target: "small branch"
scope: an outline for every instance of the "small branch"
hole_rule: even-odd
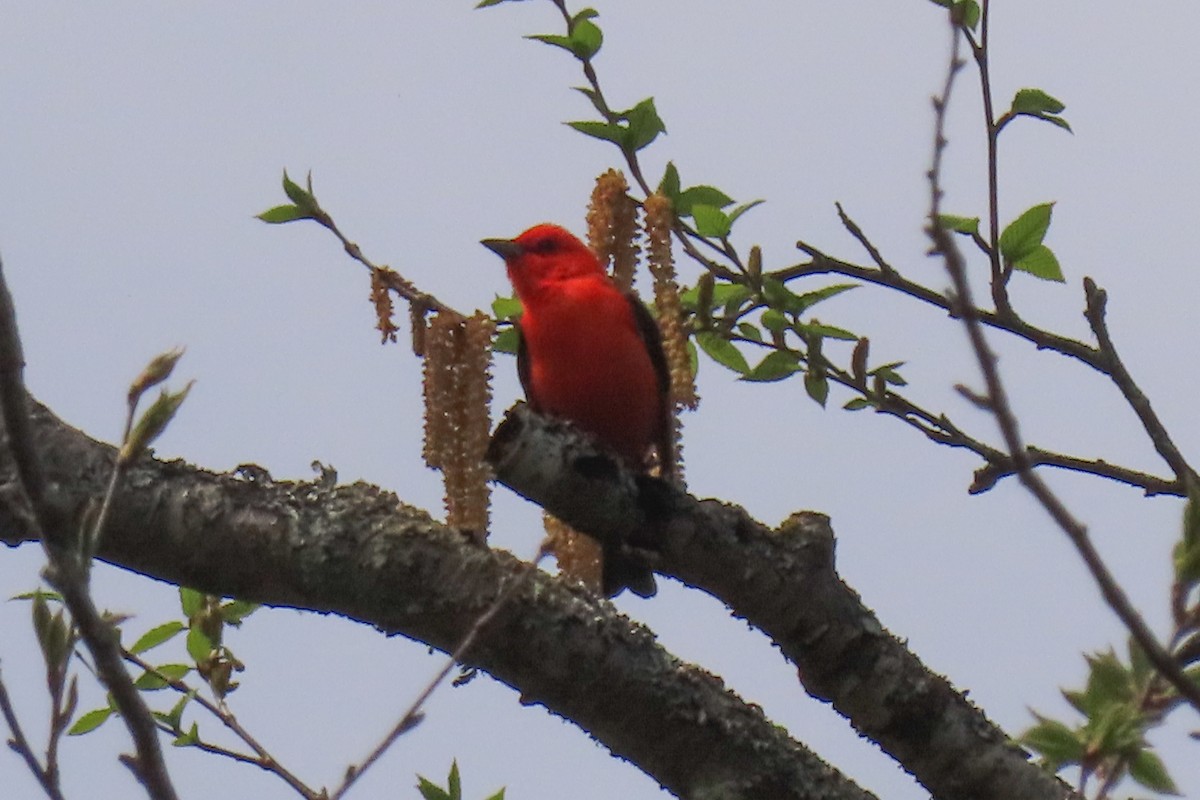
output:
[[[238,721],[232,712],[195,692],[183,681],[166,675],[137,655],[127,650],[122,650],[122,656],[128,662],[137,666],[146,672],[157,676],[176,692],[190,696],[192,700],[214,716],[254,752],[253,756],[209,743],[197,742],[194,746],[211,753],[218,754],[239,762],[253,765],[276,775],[307,800],[322,800],[322,795],[309,787],[271,755]],[[180,732],[159,721],[159,729],[174,736]]]
[[[913,298],[945,310],[953,317],[958,313],[947,296],[926,286],[901,277],[898,273],[885,273],[880,270],[844,262],[826,254],[805,242],[799,241],[797,247],[812,257],[812,261],[771,272],[771,277],[784,281],[808,275],[823,274],[838,274],[896,290]],[[1108,364],[1099,350],[1077,340],[1055,334],[1032,325],[1017,317],[1005,316],[978,308],[975,313],[982,324],[1013,334],[1032,343],[1039,349],[1047,349],[1075,359],[1106,375]]]
[[[401,717],[397,724],[360,765],[348,767],[342,785],[330,795],[331,800],[340,800],[363,773],[369,768],[394,744],[397,739],[420,723],[424,716],[421,710],[432,694],[445,680],[456,665],[461,662],[483,629],[527,582],[540,563],[550,551],[550,543],[547,539],[542,542],[534,559],[529,567],[510,577],[489,607],[481,614],[465,633],[461,642],[449,656],[443,667],[420,693]]]
[[[991,270],[991,288],[997,314],[1005,318],[1017,318],[1008,298],[1007,285],[1011,272],[1004,269],[999,246],[998,167],[998,136],[1001,128],[996,124],[993,103],[988,55],[989,30],[990,26],[989,0],[981,0],[980,39],[978,46],[973,46],[972,51],[980,76],[987,140],[989,251]],[[954,25],[957,44],[960,26]]]
[[[955,76],[960,68],[958,27],[952,25],[953,45],[950,65],[941,97],[935,100],[935,139],[932,166],[929,172],[931,199],[929,234],[933,242],[933,252],[942,256],[953,286],[952,300],[958,310],[985,381],[988,403],[1000,429],[1020,480],[1067,536],[1076,548],[1109,606],[1121,620],[1158,670],[1196,709],[1200,711],[1200,689],[1161,646],[1108,569],[1091,541],[1086,528],[1070,512],[1033,469],[1019,431],[1019,424],[998,371],[996,357],[987,342],[972,298],[964,261],[951,235],[939,224],[941,192],[939,183],[942,158],[946,143],[944,136],[945,111],[950,98]]]
[[[10,730],[12,738],[8,742],[9,747],[23,759],[50,800],[65,800],[58,783],[57,772],[52,761],[46,767],[42,767],[27,740],[20,725],[2,677],[0,677],[0,710]]]
[[[835,205],[840,220],[849,233],[864,247],[883,275],[894,275],[896,271],[883,258],[880,252],[856,223],[846,213],[838,201]]]
[[[1175,474],[1177,481],[1182,484],[1189,480],[1200,480],[1196,473],[1173,442],[1165,427],[1152,408],[1149,400],[1134,380],[1122,362],[1113,343],[1106,321],[1107,293],[1090,278],[1084,278],[1086,305],[1085,316],[1098,342],[1101,355],[1107,362],[1107,372],[1141,422],[1155,449]]]
[[[119,710],[137,749],[136,773],[149,795],[156,800],[174,800],[176,795],[160,751],[154,720],[122,666],[117,634],[112,625],[102,619],[88,592],[87,571],[78,554],[78,544],[72,545],[72,528],[63,521],[47,501],[42,474],[31,434],[23,374],[24,361],[12,300],[0,267],[0,401],[8,438],[8,447],[15,463],[17,475],[39,527],[45,534],[44,546],[49,561],[44,576],[61,594],[76,626],[92,654],[101,677]]]

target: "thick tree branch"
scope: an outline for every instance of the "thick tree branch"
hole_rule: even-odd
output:
[[[313,484],[255,482],[209,473],[186,464],[144,458],[132,466],[116,498],[98,557],[141,573],[206,591],[271,604],[335,613],[425,642],[445,651],[451,651],[513,573],[530,567],[504,552],[486,550],[387,493],[365,484],[329,487]],[[651,632],[616,613],[611,605],[560,579],[538,572],[481,634],[464,660],[519,690],[525,703],[538,703],[572,721],[680,797],[765,798],[866,798],[870,796],[771,724],[757,707],[742,702],[714,676],[675,658],[656,643]],[[88,500],[101,495],[116,451],[74,430],[35,403],[31,420],[51,502],[66,519],[77,519]],[[0,491],[0,539],[14,544],[37,536],[10,500],[12,493]],[[4,453],[0,477],[13,481],[12,460]]]
[[[713,500],[700,501],[661,483],[631,476],[562,424],[539,417],[519,404],[498,428],[490,455],[499,481],[539,503],[573,527],[612,542],[623,538],[637,548],[657,549],[656,570],[716,596],[734,612],[768,634],[796,666],[807,692],[831,703],[859,732],[877,742],[940,800],[1073,797],[1071,789],[1027,760],[1028,756],[944,679],[928,669],[891,634],[834,571],[834,538],[826,516],[810,512],[796,514],[774,532],[749,517],[742,509]]]

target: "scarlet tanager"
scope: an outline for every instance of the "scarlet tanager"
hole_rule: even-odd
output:
[[[635,470],[645,471],[650,449],[657,450],[661,476],[670,480],[674,467],[669,432],[669,373],[656,323],[636,296],[618,289],[590,248],[562,227],[540,223],[513,239],[487,239],[481,243],[505,260],[508,275],[523,309],[519,322],[518,372],[528,403],[534,411],[567,420],[593,436]],[[627,587],[640,596],[651,596],[656,588],[650,570],[614,552],[604,552],[603,589],[611,597]]]

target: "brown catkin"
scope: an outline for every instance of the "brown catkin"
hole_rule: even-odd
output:
[[[381,343],[396,342],[398,329],[393,320],[394,308],[390,292],[388,288],[386,273],[391,271],[384,268],[377,268],[371,270],[371,298],[376,314],[376,327],[381,333]]]
[[[454,332],[461,317],[451,312],[439,312],[430,318],[425,337],[425,355],[423,367],[423,384],[425,417],[423,455],[427,465],[435,469],[442,468],[447,455],[448,443],[452,439],[453,429],[448,410],[454,387],[455,343]]]
[[[459,391],[463,399],[459,406],[458,432],[461,454],[462,486],[457,507],[450,509],[456,521],[448,523],[457,527],[476,532],[484,539],[488,530],[490,495],[490,471],[484,459],[490,437],[491,365],[491,344],[496,323],[489,316],[478,311],[465,321],[464,340],[461,353]]]
[[[598,176],[589,204],[587,215],[587,237],[589,246],[606,267],[611,269],[613,279],[622,290],[628,290],[632,287],[638,259],[637,228],[637,204],[628,194],[628,184],[622,173],[611,169]]]
[[[674,405],[695,409],[699,403],[687,345],[688,339],[673,261],[671,247],[674,216],[669,198],[656,192],[645,200],[645,222],[649,268],[654,280],[655,301],[664,350],[670,374],[671,396]]]
[[[487,535],[490,491],[487,481],[490,475],[484,459],[490,431],[490,382],[491,342],[495,323],[480,311],[468,319],[452,312],[439,312],[431,320],[426,336],[425,387],[426,409],[426,429],[425,454],[427,464],[443,471],[447,525],[477,533],[482,538]]]
[[[551,550],[554,554],[560,570],[563,574],[581,582],[594,592],[600,593],[602,589],[603,559],[601,547],[595,540],[573,529],[565,523],[548,513],[543,513],[544,523]]]

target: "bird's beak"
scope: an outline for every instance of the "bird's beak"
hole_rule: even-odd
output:
[[[479,242],[485,247],[507,261],[520,256],[523,252],[522,247],[515,240],[503,239],[486,239]]]

